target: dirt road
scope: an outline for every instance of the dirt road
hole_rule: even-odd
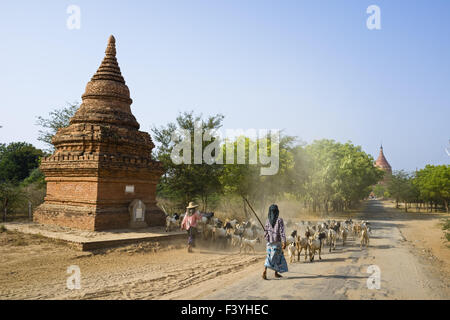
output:
[[[427,251],[423,254],[420,248],[413,245],[417,239],[405,239],[401,230],[406,230],[414,236],[421,229],[421,224],[438,218],[425,214],[409,215],[384,207],[380,201],[370,201],[359,217],[372,221],[373,231],[369,248],[360,249],[359,244],[351,239],[344,248],[340,242],[333,253],[328,253],[328,248],[322,253],[322,260],[311,263],[303,260],[289,264],[289,272],[281,279],[274,279],[272,271],[268,273],[269,280],[265,281],[260,278],[265,254],[261,251],[255,254],[244,255],[233,251],[220,251],[209,248],[197,248],[193,254],[188,254],[182,242],[162,249],[156,244],[136,245],[92,253],[82,253],[38,237],[0,233],[0,299],[446,299],[450,298],[449,275],[438,260]],[[66,288],[67,268],[70,264],[79,266],[81,273],[81,290],[70,290]],[[381,283],[379,289],[368,289],[367,280],[370,275],[366,269],[372,265],[379,266]],[[407,224],[413,224],[417,229],[406,229]]]
[[[404,214],[385,210],[379,201],[369,201],[361,218],[371,221],[373,229],[369,248],[360,249],[358,243],[352,241],[344,247],[339,243],[335,252],[323,254],[322,260],[311,263],[302,261],[289,264],[289,272],[281,279],[261,280],[261,265],[254,269],[254,274],[248,273],[248,275],[232,285],[213,292],[208,292],[197,297],[212,299],[384,299],[450,299],[450,280],[446,274],[439,274],[439,270],[423,257],[419,256],[403,236],[400,230],[402,223],[398,218],[404,218]],[[368,273],[368,268],[371,264],[379,267],[381,280],[380,289],[368,289],[367,281],[372,272]]]

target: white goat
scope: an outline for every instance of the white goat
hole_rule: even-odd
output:
[[[166,232],[171,231],[172,227],[178,228],[180,227],[180,223],[181,219],[175,219],[174,217],[168,216],[166,218]]]
[[[260,241],[259,238],[258,238],[251,240],[244,238],[241,239],[241,244],[239,253],[241,253],[242,249],[244,249],[244,253],[247,253],[247,249],[252,250],[254,254],[255,252],[256,254],[255,247]]]
[[[295,258],[295,254],[297,250],[297,248],[295,242],[292,242],[287,246],[289,258],[290,263],[292,263]]]

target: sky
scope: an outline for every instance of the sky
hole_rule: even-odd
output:
[[[143,131],[172,122],[180,112],[192,110],[205,116],[221,113],[225,116],[223,127],[227,129],[281,129],[307,143],[324,138],[361,145],[364,151],[377,158],[381,142],[386,158],[394,169],[411,171],[429,164],[450,164],[450,113],[450,1],[446,0],[369,0],[322,0],[296,1],[241,0],[81,1],[24,1],[2,1],[0,16],[0,64],[1,68],[0,143],[25,141],[43,149],[45,145],[37,140],[39,128],[35,123],[38,116],[46,117],[51,110],[64,107],[69,102],[80,102],[86,85],[101,63],[109,35],[115,36],[119,64],[133,99],[132,110]],[[371,4],[380,7],[381,30],[368,30],[366,22],[370,15],[366,11]],[[67,24],[70,15],[67,10],[71,4],[80,7],[80,29],[68,29]]]

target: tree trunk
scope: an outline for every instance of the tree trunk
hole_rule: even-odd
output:
[[[246,203],[244,199],[243,200],[243,205],[245,217],[246,220],[248,220],[248,214],[246,206]]]

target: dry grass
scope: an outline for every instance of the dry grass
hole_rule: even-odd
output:
[[[64,241],[53,239],[48,238],[39,234],[27,234],[15,231],[6,230],[5,226],[1,226],[0,229],[5,230],[0,233],[0,245],[22,246],[35,245],[39,245],[44,244],[51,243],[59,245],[66,245]]]
[[[442,228],[445,232],[445,236],[448,242],[449,240],[450,242],[450,219],[445,219],[442,224]]]

